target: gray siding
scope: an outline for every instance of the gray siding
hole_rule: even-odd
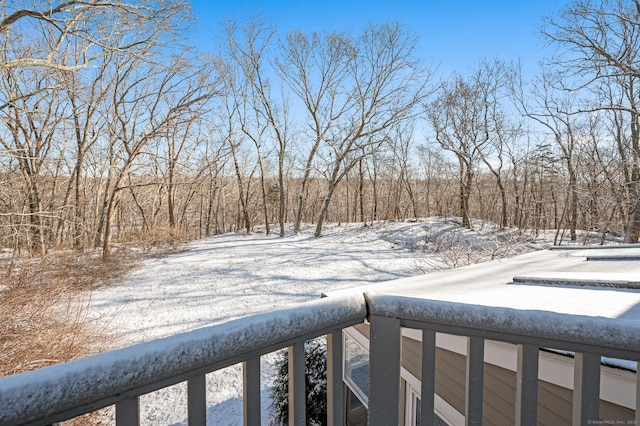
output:
[[[361,323],[363,324],[358,324],[354,326],[353,327],[368,339],[370,338],[370,326],[369,324]]]
[[[547,425],[570,425],[572,418],[572,390],[567,389],[544,381],[539,381],[539,395],[540,403],[538,407],[538,424]],[[626,423],[634,419],[635,414],[634,410],[600,400],[600,420],[607,421],[620,421]]]
[[[402,337],[402,366],[414,376],[420,380],[422,376],[421,373],[422,351],[421,347],[423,343],[406,337]]]
[[[485,364],[484,379],[483,425],[502,425],[515,423],[516,374],[512,371],[490,364]],[[436,393],[462,414],[465,415],[465,385],[466,367],[465,356],[440,348],[436,348],[436,380],[435,387]],[[538,425],[570,425],[572,416],[572,390],[567,389],[544,381],[539,381],[538,396]],[[421,342],[402,336],[402,366],[421,381]],[[601,401],[600,408],[601,421],[621,421],[634,420],[635,411],[605,401]],[[361,324],[354,327],[368,338],[370,330],[368,324]],[[404,387],[401,391],[401,400],[404,404]]]
[[[485,364],[484,379],[483,424],[490,425],[515,424],[516,372],[490,364]],[[439,348],[436,349],[436,392],[453,407],[464,415],[466,410],[464,400],[466,367],[465,356]],[[539,381],[538,425],[570,425],[572,416],[572,390],[567,389],[544,381]],[[404,367],[416,377],[421,380],[421,342],[404,337],[402,358]],[[601,420],[618,421],[634,420],[635,411],[606,401],[600,401],[600,414]]]
[[[514,372],[489,364],[485,363],[484,370],[484,385],[483,418],[483,424],[492,425],[498,425],[515,424],[515,405],[516,383],[516,376]]]

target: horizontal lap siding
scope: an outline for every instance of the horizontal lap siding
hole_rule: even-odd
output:
[[[505,369],[485,363],[484,379],[483,424],[492,425],[514,424],[515,410],[515,373]],[[465,414],[465,393],[466,357],[437,347],[436,354],[436,393],[462,414]]]
[[[465,360],[464,356],[438,348],[436,350],[436,393],[439,395],[460,412],[464,414],[464,406]],[[420,381],[422,377],[421,367],[422,359],[422,353],[421,342],[403,336],[402,341],[402,366]]]
[[[464,415],[465,411],[465,389],[466,367],[465,357],[461,355],[440,348],[436,348],[436,374],[435,389],[436,393],[457,410]]]
[[[623,421],[623,424],[634,424],[635,415],[635,411],[628,408],[613,404],[607,401],[600,400],[600,419],[604,421],[613,421],[614,425],[616,421]]]
[[[538,424],[545,425],[570,425],[572,420],[572,405],[573,391],[544,381],[539,381],[539,389]],[[603,400],[602,400],[600,402],[600,419],[607,421],[621,421],[626,423],[627,420],[634,420],[635,411]]]
[[[572,391],[568,389],[543,381],[539,381],[538,392],[539,396],[538,407],[538,424],[545,425],[570,425],[572,418]]]
[[[420,381],[422,377],[421,365],[422,359],[422,342],[411,339],[407,337],[402,337],[402,366]]]
[[[515,424],[516,373],[512,371],[485,362],[484,381],[483,424],[492,425]],[[436,393],[457,410],[464,415],[465,409],[465,388],[466,366],[465,356],[440,348],[436,348],[436,380],[435,387]],[[538,401],[538,425],[570,425],[572,417],[572,390],[539,380]],[[421,381],[421,370],[421,342],[402,336],[402,366]],[[614,420],[625,421],[634,419],[635,411],[601,400],[600,409],[601,420]],[[362,324],[355,327],[365,336],[369,337],[369,325]]]
[[[370,339],[370,325],[368,324],[363,324],[365,323],[361,324],[358,324],[353,326],[353,327],[368,339]]]
[[[485,363],[484,372],[484,390],[483,413],[483,424],[488,425],[498,425],[515,424],[515,405],[516,383],[516,374],[509,370],[490,364]]]
[[[485,364],[484,379],[483,424],[491,425],[514,424],[515,418],[516,376],[515,372],[490,364]],[[437,347],[436,354],[436,393],[464,415],[464,405],[466,367],[465,356],[442,349]],[[539,381],[538,423],[544,425],[571,425],[572,411],[572,391],[543,381]],[[402,366],[419,379],[421,379],[421,342],[404,337],[403,342]],[[605,401],[600,401],[601,420],[618,420],[625,421],[634,419],[634,411]]]

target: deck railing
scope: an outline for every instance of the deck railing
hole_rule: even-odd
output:
[[[368,316],[371,327],[370,354],[369,425],[389,426],[398,422],[400,409],[401,331],[403,327],[422,330],[421,425],[434,424],[435,333],[468,336],[465,420],[467,424],[482,424],[484,345],[486,339],[517,344],[518,352],[516,422],[521,425],[536,425],[539,348],[551,348],[573,352],[575,356],[574,406],[573,424],[586,424],[598,419],[601,356],[636,361],[640,358],[640,335],[637,325],[624,326],[619,322],[600,318],[580,317],[540,311],[525,311],[364,293],[364,298],[360,295],[327,298],[294,307],[257,315],[202,329],[34,371],[0,379],[0,425],[48,424],[70,418],[115,404],[117,425],[135,425],[139,423],[138,396],[184,381],[188,383],[188,420],[190,425],[201,425],[206,423],[205,374],[238,363],[244,363],[244,424],[261,424],[260,401],[260,356],[285,347],[289,348],[289,390],[290,424],[303,425],[305,421],[304,341],[326,334],[328,345],[328,424],[341,425],[345,417],[344,386],[342,382],[342,329],[363,322]],[[636,384],[636,407],[640,406],[640,390]]]
[[[466,362],[465,421],[467,425],[481,425],[483,420],[483,390],[484,346],[485,340],[505,342],[517,345],[516,399],[515,418],[518,425],[537,425],[539,352],[542,347],[571,352],[574,356],[573,425],[602,424],[599,413],[601,366],[601,357],[635,361],[640,360],[640,327],[632,322],[625,326],[622,321],[541,311],[530,311],[392,296],[365,294],[370,316],[370,364],[369,425],[383,425],[396,424],[399,414],[399,386],[389,386],[389,383],[400,383],[401,329],[405,327],[422,331],[421,425],[434,425],[434,409],[436,332],[468,337]],[[636,401],[635,424],[640,424],[640,382],[636,373]]]
[[[364,299],[360,297],[327,298],[294,307],[257,315],[109,352],[0,379],[0,425],[45,425],[68,419],[115,404],[117,425],[139,425],[139,396],[184,381],[188,382],[188,420],[190,425],[204,425],[206,421],[206,401],[205,374],[243,362],[244,396],[244,423],[253,425],[260,424],[260,356],[285,347],[289,347],[289,416],[293,424],[301,425],[305,423],[304,341],[327,334],[328,350],[328,387],[330,420],[336,425],[341,424],[343,416],[342,369],[342,329],[364,321],[366,314]]]

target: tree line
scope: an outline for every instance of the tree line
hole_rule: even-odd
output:
[[[264,225],[267,233],[300,232],[303,223],[314,223],[316,238],[321,236],[324,222],[360,222],[454,214],[468,227],[474,217],[525,230],[558,229],[558,238],[576,240],[579,229],[618,234],[627,242],[637,242],[640,235],[640,125],[638,115],[640,0],[573,1],[543,24],[542,34],[556,49],[534,78],[525,81],[517,63],[487,58],[472,71],[443,76],[416,55],[417,39],[399,23],[372,24],[357,32],[279,32],[275,25],[259,16],[221,23],[222,36],[205,52],[189,46],[190,6],[187,1],[133,0],[42,1],[35,10],[32,1],[8,0],[0,6],[0,246],[40,254],[57,247],[83,248],[100,247],[107,257],[114,242],[148,238],[163,232],[197,238]]]

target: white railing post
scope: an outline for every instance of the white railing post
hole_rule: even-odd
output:
[[[243,361],[243,417],[245,426],[252,425],[260,425],[261,421],[261,394],[260,371],[260,356]]]
[[[116,426],[139,426],[139,400],[137,396],[133,398],[129,398],[116,403]]]
[[[306,394],[305,371],[305,341],[295,343],[289,347],[288,360],[288,370],[289,380],[288,384],[289,422],[289,426],[302,426],[306,424]]]
[[[575,353],[574,364],[573,416],[572,421],[573,425],[586,425],[599,421],[599,402],[601,356],[599,354],[585,353]]]
[[[187,384],[188,408],[188,422],[189,426],[202,426],[206,425],[206,410],[207,406],[206,401],[206,379],[205,375],[200,375],[188,379]]]
[[[327,342],[327,422],[329,426],[339,426],[343,424],[345,420],[344,393],[344,387],[342,374],[343,352],[342,329],[338,329],[326,335]]]
[[[539,347],[534,345],[522,344],[517,345],[516,400],[516,416],[515,420],[517,426],[535,426],[537,423],[537,405],[538,383],[538,369],[539,363],[538,359]]]
[[[370,367],[368,421],[369,426],[385,426],[397,424],[399,419],[400,372],[401,352],[401,328],[399,319],[372,315],[370,333]]]
[[[466,365],[466,387],[465,410],[465,420],[467,425],[482,425],[483,409],[483,396],[484,338],[475,336],[468,337]]]

